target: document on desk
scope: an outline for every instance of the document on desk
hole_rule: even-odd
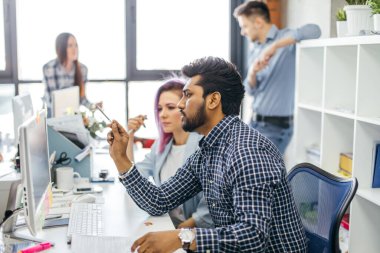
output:
[[[59,131],[75,134],[78,141],[82,143],[85,146],[89,145],[90,143],[89,133],[85,128],[83,124],[83,120],[81,115],[72,115],[68,116],[64,116],[56,118],[50,118],[47,120],[47,124],[53,128],[54,130]]]
[[[91,252],[92,253],[105,253],[103,252],[112,253],[122,253],[131,252],[130,247],[131,249],[132,243],[130,242],[130,238],[126,237],[106,236],[95,236],[75,235],[75,233],[72,237],[71,248],[72,252],[75,253]]]

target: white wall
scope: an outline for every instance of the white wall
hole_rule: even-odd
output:
[[[291,28],[296,28],[302,25],[309,23],[314,23],[319,25],[322,31],[322,37],[326,38],[330,36],[330,27],[331,21],[330,17],[331,13],[331,0],[285,0],[283,2],[284,26]]]
[[[336,30],[335,15],[337,8],[342,8],[345,4],[345,0],[282,0],[283,18],[283,23],[285,27],[295,28],[304,24],[309,23],[315,23],[319,25],[322,31],[322,38],[335,37],[336,35]]]

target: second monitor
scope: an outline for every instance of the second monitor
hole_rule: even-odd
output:
[[[57,90],[52,91],[52,95],[51,93],[52,99],[52,117],[58,117],[70,114],[72,114],[78,110],[80,105],[80,103],[79,86],[73,86],[73,87]]]

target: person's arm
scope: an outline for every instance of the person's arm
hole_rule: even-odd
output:
[[[44,65],[42,70],[43,74],[43,82],[46,86],[45,87],[45,92],[43,98],[42,98],[48,107],[49,109],[51,106],[51,91],[55,89],[56,85],[55,83],[55,79],[53,77],[54,73],[54,69],[48,65],[48,63]]]
[[[312,24],[307,24],[295,30],[289,30],[289,35],[286,36],[274,42],[264,50],[259,58],[259,60],[264,66],[268,65],[269,61],[276,52],[278,49],[292,45],[293,45],[303,40],[320,38],[321,32],[321,31],[318,25]]]
[[[249,68],[247,76],[246,81],[249,86],[250,89],[255,89],[257,85],[257,74],[266,67],[268,63],[260,60],[261,59],[256,59]]]
[[[113,160],[120,175],[122,175],[130,171],[134,167],[132,162],[129,159],[127,155],[127,149],[129,138],[128,134],[124,128],[114,119],[108,126],[112,129],[107,135],[107,141],[109,144],[109,151],[110,155]]]
[[[143,160],[139,162],[138,161],[135,165],[137,169],[144,177],[149,178],[149,176],[154,176],[153,173],[154,175],[155,166],[157,158],[157,150],[158,146],[156,141],[152,146],[151,149],[151,151],[147,154],[145,156]]]
[[[111,125],[113,130],[108,134],[107,139],[110,145],[110,154],[121,176],[119,177],[129,194],[138,206],[147,212],[151,215],[161,215],[173,209],[181,204],[191,197],[195,195],[202,190],[201,184],[191,168],[192,159],[189,158],[183,167],[179,169],[175,176],[171,178],[159,187],[155,186],[139,173],[136,168],[127,157],[126,152],[128,141],[128,135],[124,128],[114,120]]]
[[[231,225],[220,226],[216,228],[194,228],[195,238],[189,249],[198,252],[265,252],[271,231],[273,200],[275,198],[282,198],[285,196],[276,196],[275,191],[277,184],[277,178],[281,177],[280,169],[274,167],[281,166],[278,161],[274,161],[273,154],[264,154],[264,152],[256,150],[252,152],[261,152],[259,161],[247,160],[245,156],[234,164],[235,169],[231,171],[232,175],[233,195],[233,206],[234,208],[233,217],[225,217],[229,219],[236,221],[236,223],[229,222]],[[170,231],[149,233],[135,241],[132,247],[133,252],[139,245],[141,251],[147,248],[157,250],[157,252],[171,252],[175,249],[180,247],[180,242],[178,238],[179,229]],[[264,170],[270,175],[262,175]],[[284,201],[289,201],[289,199],[284,199]]]

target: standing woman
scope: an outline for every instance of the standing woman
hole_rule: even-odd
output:
[[[80,94],[80,103],[89,108],[91,104],[87,99],[85,93],[85,84],[87,81],[87,76],[88,70],[86,66],[78,61],[78,46],[75,36],[69,33],[60,33],[56,39],[56,50],[57,58],[50,61],[43,66],[43,70],[44,82],[46,86],[45,94],[43,98],[47,105],[49,117],[51,114],[51,92],[55,90],[63,89],[75,86],[79,86]],[[99,105],[103,105],[100,101]]]
[[[182,96],[182,90],[184,86],[184,81],[177,79],[169,79],[158,89],[155,100],[155,110],[156,122],[159,132],[159,137],[153,145],[150,153],[148,153],[143,161],[136,163],[136,167],[143,176],[147,177],[152,176],[157,187],[174,175],[183,164],[188,157],[195,152],[198,147],[198,143],[202,136],[195,133],[188,133],[183,130],[182,125],[181,114],[177,106]],[[205,200],[203,196],[203,192],[201,192],[180,206],[169,212],[171,218],[175,227],[197,227],[208,228],[214,226]],[[133,162],[133,149],[134,133],[140,128],[144,121],[144,116],[140,115],[128,120],[128,129],[134,131],[130,131],[127,153],[129,159]]]

